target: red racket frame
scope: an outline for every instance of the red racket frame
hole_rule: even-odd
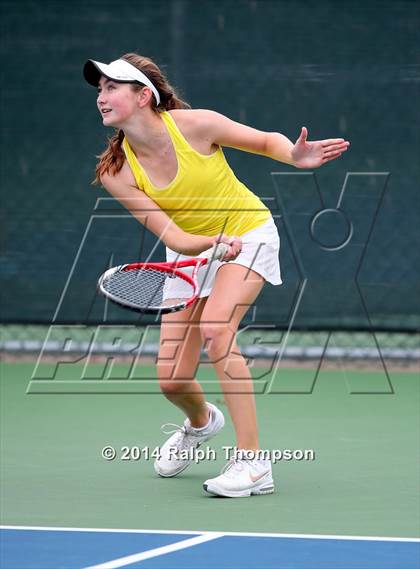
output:
[[[123,307],[137,312],[153,314],[165,314],[183,310],[190,307],[198,298],[198,287],[197,274],[199,269],[208,263],[208,258],[204,257],[200,258],[181,261],[157,263],[149,262],[137,262],[119,266],[114,269],[124,272],[127,272],[131,270],[152,269],[172,274],[188,282],[193,288],[193,295],[185,301],[171,306],[166,306],[158,308],[137,308],[128,304],[120,302],[108,293],[105,293],[101,288],[101,281],[107,272],[103,276],[99,281],[100,291],[109,299],[113,302]],[[193,267],[193,271],[191,276],[178,269]]]

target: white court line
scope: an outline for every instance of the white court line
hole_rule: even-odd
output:
[[[28,526],[0,525],[0,529],[47,531],[80,532],[126,533],[140,533],[186,535],[205,535],[210,534],[214,536],[215,532],[204,530],[200,531],[196,530],[168,530],[148,529],[94,528],[63,527],[43,526]],[[330,535],[322,534],[307,534],[248,532],[227,532],[223,531],[222,536],[255,537],[286,538],[295,539],[319,539],[342,540],[377,541],[406,542],[420,542],[420,538],[387,537],[371,536]]]
[[[223,533],[210,532],[205,535],[198,536],[171,544],[142,552],[119,558],[92,566],[86,567],[83,569],[117,569],[131,564],[137,562],[170,553],[193,546],[222,537]]]

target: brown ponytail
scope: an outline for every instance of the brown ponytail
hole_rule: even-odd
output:
[[[151,98],[151,109],[157,113],[167,110],[178,109],[187,109],[191,107],[188,104],[179,98],[174,89],[169,83],[165,76],[156,64],[149,58],[133,53],[128,53],[119,58],[129,62],[143,72],[152,82],[158,91],[161,100],[158,106],[154,97]],[[122,144],[124,137],[124,133],[120,128],[112,137],[108,139],[108,145],[102,154],[98,156],[99,160],[96,166],[94,184],[99,184],[102,175],[109,172],[112,176],[120,171],[125,161],[125,154],[122,148]],[[133,90],[137,91],[143,88],[143,86],[135,83],[131,84]]]

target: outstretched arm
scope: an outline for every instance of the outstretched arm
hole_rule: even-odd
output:
[[[206,110],[199,110],[197,118],[213,144],[235,148],[249,152],[263,155],[278,161],[292,165],[298,168],[316,168],[338,157],[349,148],[350,143],[342,138],[327,139],[318,141],[307,141],[308,132],[306,127],[302,127],[300,135],[295,144],[282,134],[274,132],[264,132],[233,121],[218,113]]]

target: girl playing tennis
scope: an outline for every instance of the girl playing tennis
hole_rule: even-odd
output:
[[[148,58],[132,53],[125,55],[108,65],[90,60],[84,66],[84,78],[98,89],[97,105],[104,125],[118,129],[96,166],[96,179],[142,223],[165,243],[168,261],[196,256],[219,241],[230,245],[222,260],[211,263],[201,276],[199,300],[187,310],[162,316],[157,372],[160,387],[165,396],[185,413],[186,419],[161,448],[161,456],[155,461],[155,470],[162,477],[174,477],[191,464],[194,449],[214,436],[224,426],[224,416],[216,406],[207,402],[195,376],[202,344],[218,376],[237,437],[235,458],[228,462],[221,475],[204,482],[204,489],[213,494],[232,497],[273,493],[274,487],[270,460],[260,458],[256,412],[252,378],[235,340],[237,329],[249,306],[253,304],[266,281],[274,285],[281,284],[279,261],[279,236],[271,214],[258,197],[239,181],[227,163],[221,148],[225,146],[263,155],[298,168],[315,168],[340,156],[350,144],[342,138],[308,142],[305,126],[295,144],[280,133],[263,132],[235,122],[218,113],[207,110],[192,110],[179,99],[156,64]]]

